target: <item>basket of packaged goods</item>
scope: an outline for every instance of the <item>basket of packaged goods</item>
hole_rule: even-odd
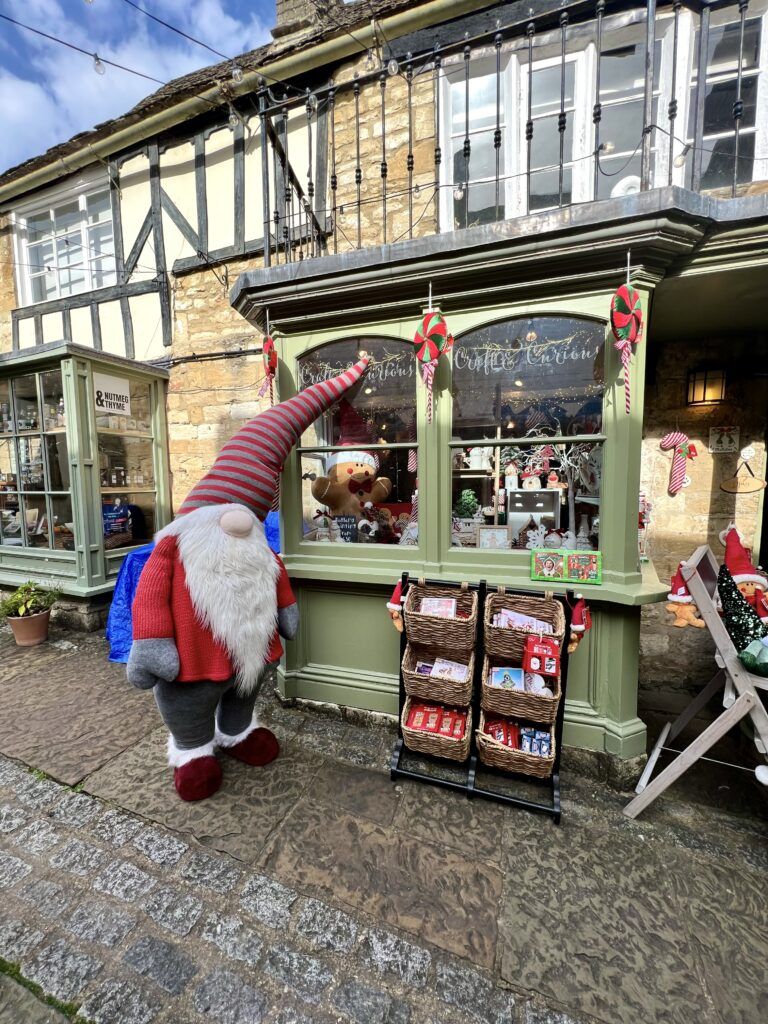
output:
[[[533,725],[495,716],[489,716],[482,710],[476,735],[478,754],[481,762],[491,767],[506,771],[544,778],[551,776],[555,760],[555,740],[553,727],[543,728]]]
[[[463,762],[469,757],[472,723],[471,708],[452,708],[415,701],[407,696],[401,716],[401,725],[404,743],[409,750],[433,756]]]
[[[427,646],[433,649],[441,648],[453,651],[471,651],[474,647],[477,622],[478,599],[475,591],[470,590],[467,583],[463,582],[460,588],[428,584],[423,579],[411,583],[408,589],[404,608],[406,633],[411,643]]]
[[[484,623],[486,652],[495,657],[505,659],[513,663],[521,663],[526,638],[531,635],[551,636],[561,642],[565,633],[565,615],[561,602],[548,592],[541,596],[513,594],[506,594],[502,585],[496,593],[488,596],[486,601]]]
[[[520,718],[550,724],[555,721],[561,693],[559,670],[556,676],[548,676],[516,666],[500,665],[486,655],[483,666],[481,701],[482,708],[490,714]]]
[[[471,702],[475,661],[473,653],[435,648],[422,648],[417,645],[409,643],[406,648],[402,664],[405,692],[412,697],[445,705],[458,705],[467,706]]]

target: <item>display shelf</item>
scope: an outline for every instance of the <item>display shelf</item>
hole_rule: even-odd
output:
[[[478,591],[478,619],[472,706],[473,727],[465,780],[443,778],[405,767],[401,764],[405,748],[402,730],[402,714],[406,698],[402,663],[408,641],[406,624],[400,636],[400,659],[398,725],[398,737],[394,745],[390,761],[390,778],[394,781],[399,778],[406,778],[465,793],[469,800],[476,797],[550,816],[556,825],[560,825],[562,810],[560,796],[560,770],[568,662],[567,648],[570,631],[570,605],[567,595],[563,602],[566,622],[561,654],[561,695],[554,727],[555,745],[555,758],[552,773],[548,778],[542,779],[492,768],[479,761],[475,731],[479,723],[483,665],[485,651],[483,629],[485,603],[488,589],[484,579],[477,584],[470,584],[470,588]],[[537,785],[549,790],[551,799],[546,803],[515,796],[477,783],[478,770],[492,778],[516,779]],[[450,767],[455,771],[458,766],[451,761],[419,753],[414,756]],[[461,583],[444,581],[426,580],[431,585],[460,587]],[[401,578],[403,599],[409,585],[409,573],[404,573]],[[537,593],[518,588],[505,591],[509,596]]]
[[[103,435],[125,437],[140,437],[148,440],[152,440],[151,427],[146,430],[125,430],[101,427],[97,427],[97,435]]]
[[[99,492],[103,494],[112,493],[117,493],[121,494],[125,493],[130,494],[154,494],[156,489],[153,487],[151,488],[139,487],[128,484],[124,486],[101,487]]]

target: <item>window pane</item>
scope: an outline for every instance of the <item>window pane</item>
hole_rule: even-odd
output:
[[[553,116],[535,120],[531,147],[531,164],[532,168],[544,167],[559,164],[560,156],[560,133],[558,129],[558,116]],[[564,136],[564,162],[568,162],[572,158],[573,136],[573,114],[568,114]]]
[[[490,551],[543,547],[591,550],[599,547],[599,513],[602,449],[599,444],[545,444],[522,447],[490,445],[453,450],[452,541],[454,546],[483,548]]]
[[[330,454],[316,453],[301,453],[303,540],[322,542],[416,545],[418,541],[417,511],[414,503],[416,450],[399,450],[373,453],[369,451]]]
[[[496,152],[493,145],[493,137],[491,133],[479,133],[470,138],[471,144],[469,166],[469,180],[491,177],[495,179],[496,169]],[[462,182],[466,180],[466,164],[463,152],[463,139],[453,139],[452,144],[453,174],[453,182]],[[503,161],[500,165],[500,174],[503,175]]]
[[[33,242],[47,235],[50,235],[52,231],[52,223],[49,212],[47,211],[27,217],[26,224],[27,237],[29,242]]]
[[[530,175],[530,211],[556,207],[560,204],[559,181],[559,169],[535,172]],[[568,205],[571,201],[571,168],[564,168],[563,177],[562,203]]]
[[[53,241],[45,241],[27,246],[27,262],[31,273],[40,272],[44,270],[53,268]]]
[[[600,144],[613,144],[613,153],[630,153],[639,145],[642,136],[643,120],[643,100],[634,100],[626,102],[602,107],[602,116],[600,126]]]
[[[153,444],[151,439],[99,432],[98,437],[99,463],[101,487],[112,490],[154,488]]]
[[[600,97],[603,102],[613,99],[644,92],[645,78],[645,40],[632,45],[602,52],[600,63]],[[654,64],[654,89],[658,89],[662,55],[662,41],[657,39],[655,43]]]
[[[549,68],[534,70],[532,76],[532,116],[552,113],[560,110],[561,102],[561,64]],[[565,64],[565,108],[572,106],[574,102],[575,65],[572,60]]]
[[[48,547],[47,530],[47,515],[45,494],[41,493],[26,494],[21,500],[23,517],[26,524],[26,533],[27,545],[31,547]]]
[[[48,463],[49,490],[59,491],[70,490],[70,479],[67,440],[64,433],[46,434],[45,441],[46,452]]]
[[[39,417],[36,376],[32,374],[17,378],[13,382],[13,388],[15,401],[17,428],[20,431],[35,430],[39,429]]]
[[[19,468],[21,489],[27,491],[45,491],[45,480],[42,453],[42,443],[40,437],[26,435],[18,438]]]
[[[151,538],[155,530],[155,493],[136,493],[127,491],[115,496],[105,496],[102,503],[102,512],[105,541],[105,548],[110,549],[125,547],[142,543]]]
[[[599,165],[602,172],[598,176],[598,198],[600,199],[637,193],[640,189],[641,156],[639,152],[629,162],[626,155],[607,158],[601,155]]]
[[[41,302],[56,296],[55,274],[51,273],[34,277],[30,279],[31,291],[31,298],[33,302]]]
[[[356,444],[365,437],[365,447],[412,441],[416,418],[416,387],[417,367],[412,344],[383,338],[358,337],[347,340],[332,342],[302,356],[298,361],[299,387],[303,388],[341,373],[355,363],[363,350],[372,355],[372,362],[363,380],[345,395],[345,403],[339,403],[309,427],[302,436],[301,445],[307,447],[344,444],[353,435]],[[348,413],[351,405],[354,415]]]
[[[115,261],[113,257],[107,257],[105,258],[93,260],[91,264],[92,288],[99,288],[107,286],[114,283],[116,278],[116,272]]]
[[[465,216],[467,217],[466,226],[471,227],[479,224],[496,222],[503,215],[504,205],[504,184],[500,181],[499,192],[499,205],[497,210],[496,203],[496,186],[494,182],[470,183],[468,190],[462,187],[454,188],[453,198],[454,212],[454,227],[459,228],[465,227]],[[467,202],[470,206],[467,212]]]
[[[108,256],[112,255],[114,250],[112,232],[112,227],[111,223],[97,225],[88,229],[88,243],[91,251],[88,255],[92,258],[95,256]]]
[[[715,140],[705,140],[702,155],[702,172],[701,185],[702,189],[717,188],[732,184],[735,150],[735,135],[727,138]],[[755,142],[755,134],[744,134],[739,137],[738,183],[751,182],[753,175],[753,169]]]
[[[11,401],[10,386],[8,381],[0,381],[0,433],[6,433],[13,432],[14,426],[14,420]]]
[[[531,432],[572,434],[597,433],[601,430],[604,381],[605,325],[592,321],[557,316],[504,321],[471,331],[456,341],[453,357],[453,433],[456,438],[476,440],[511,437],[536,436]]]
[[[66,425],[66,420],[64,403],[61,370],[46,371],[40,375],[43,407],[44,430],[63,430]]]
[[[735,78],[728,81],[707,84],[706,89],[704,116],[704,134],[734,131],[733,105],[737,97],[737,83]],[[741,120],[741,128],[755,126],[758,76],[742,78],[743,116]]]
[[[76,200],[58,207],[54,210],[55,224],[55,230],[57,234],[68,232],[79,225],[81,218],[78,201]]]
[[[710,26],[708,42],[708,70],[725,71],[738,69],[740,23],[736,22],[727,25]],[[759,59],[760,35],[760,18],[745,20],[743,59],[742,66],[743,70],[757,67]],[[698,29],[696,32],[694,53],[698,52]]]
[[[470,130],[496,125],[496,75],[492,74],[470,77],[469,88],[469,105],[470,111],[469,124]],[[451,134],[465,133],[465,82],[462,78],[451,82]],[[503,90],[500,103],[502,103],[501,118],[503,123]]]
[[[53,524],[53,547],[57,549],[74,550],[75,546],[74,521],[72,510],[71,497],[67,495],[52,495],[49,499]]]
[[[84,290],[86,278],[85,270],[82,266],[76,268],[59,271],[59,286],[61,295],[72,295]]]
[[[129,379],[129,388],[131,411],[130,416],[119,416],[113,413],[103,412],[96,412],[96,425],[99,430],[120,431],[137,431],[151,436],[152,431],[151,422],[151,394],[149,385]]]
[[[81,265],[84,257],[80,233],[72,233],[57,239],[56,246],[56,257],[59,268],[66,268],[74,266]]]
[[[111,232],[111,213],[109,191],[103,191],[87,197],[86,201],[87,219],[87,224],[93,224],[109,222]]]
[[[0,439],[0,490],[7,491],[15,491],[17,488],[17,471],[15,442],[11,439]]]
[[[0,487],[0,543],[4,546],[22,546],[24,542],[24,536],[22,526],[18,494],[8,492]]]

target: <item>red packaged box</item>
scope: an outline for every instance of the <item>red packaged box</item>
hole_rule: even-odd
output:
[[[560,646],[555,638],[539,637],[532,635],[526,638],[523,655],[522,664],[524,670],[534,673],[551,676],[558,676],[560,671]]]
[[[501,743],[506,744],[508,735],[507,724],[503,719],[492,719],[486,721],[484,731],[487,735]]]
[[[447,709],[443,711],[439,728],[440,735],[451,737],[453,734],[453,727],[456,716],[454,712]]]
[[[443,709],[436,707],[435,708],[428,710],[425,723],[423,727],[423,731],[431,733],[437,733],[439,732],[442,719]]]
[[[518,749],[520,745],[520,728],[518,722],[507,722],[507,745],[511,748]]]
[[[464,738],[467,718],[466,712],[457,712],[454,717],[453,728],[452,734],[454,739],[460,739]]]
[[[412,704],[406,724],[408,728],[416,730],[423,730],[426,724],[427,718],[430,713],[438,710],[437,706],[421,704]]]

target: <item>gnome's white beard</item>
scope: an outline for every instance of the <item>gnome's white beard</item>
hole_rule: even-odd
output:
[[[263,669],[278,620],[276,586],[280,567],[268,545],[261,522],[255,519],[251,534],[244,538],[231,537],[220,528],[219,520],[225,511],[244,508],[234,503],[199,508],[180,517],[156,535],[156,541],[167,535],[177,539],[179,556],[185,571],[186,583],[196,614],[228,652],[236,671],[239,689],[246,694],[254,687]]]

